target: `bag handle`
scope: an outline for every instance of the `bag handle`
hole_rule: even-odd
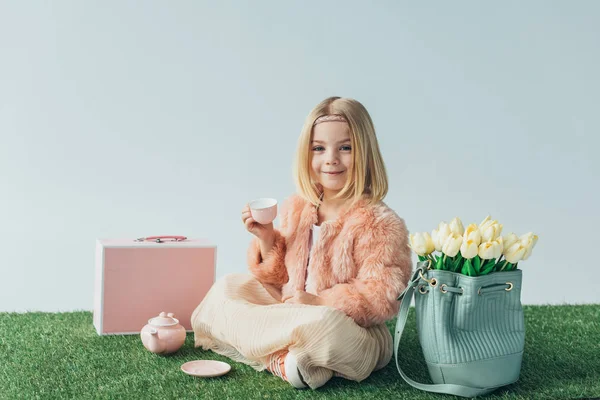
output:
[[[135,241],[154,241],[158,243],[162,243],[165,239],[171,239],[174,241],[183,241],[187,239],[188,238],[184,236],[172,235],[164,235],[160,236],[156,236],[144,237],[136,239]]]
[[[490,393],[498,387],[484,388],[477,388],[454,384],[425,384],[417,382],[411,379],[404,373],[399,364],[398,357],[398,352],[401,336],[405,326],[411,301],[415,293],[415,288],[418,284],[420,279],[420,273],[424,274],[429,261],[423,261],[417,263],[417,269],[414,273],[406,288],[397,299],[401,301],[400,309],[395,330],[394,343],[394,352],[397,368],[400,374],[405,381],[412,386],[423,391],[449,394],[466,397],[473,397]]]

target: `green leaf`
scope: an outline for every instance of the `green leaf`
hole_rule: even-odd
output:
[[[466,260],[468,261],[463,264],[463,266],[461,270],[461,274],[466,275],[468,275],[469,265],[470,265],[470,260]],[[468,262],[469,262],[469,264],[467,263]]]
[[[473,266],[471,262],[471,260],[466,260],[464,264],[463,265],[461,272],[462,274],[470,276],[477,276],[477,273]]]
[[[460,273],[465,274],[463,275],[468,275],[469,268],[473,268],[472,263],[472,261],[468,259],[466,259],[460,271]]]
[[[479,256],[477,254],[472,260],[471,264],[478,274],[481,269],[481,261]]]
[[[443,269],[442,268],[443,257],[441,255],[437,260],[435,265],[435,269],[439,270]]]
[[[485,275],[489,274],[489,273],[494,271],[495,267],[495,265],[494,263],[490,263],[485,265],[483,270],[480,273],[480,275]]]
[[[459,272],[461,269],[461,267],[463,259],[462,255],[459,251],[455,257],[454,260],[454,262],[452,270],[454,272]]]
[[[446,262],[445,269],[451,271],[453,270],[454,264],[454,258],[450,257],[447,257]]]
[[[457,261],[454,267],[453,272],[460,273],[462,269],[464,263],[464,259],[461,259]]]
[[[418,255],[419,262],[420,261],[425,261],[427,258],[424,256]]]
[[[472,264],[478,275],[482,274],[481,273],[481,269],[482,269],[485,262],[485,260],[480,260],[480,262],[478,263],[472,263]]]

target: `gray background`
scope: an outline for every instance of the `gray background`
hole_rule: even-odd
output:
[[[0,311],[92,309],[95,238],[134,238],[147,235],[174,234],[208,238],[218,245],[217,275],[245,271],[245,256],[250,237],[239,220],[245,202],[264,195],[282,200],[294,191],[291,170],[296,141],[306,114],[323,98],[334,95],[358,98],[372,114],[389,174],[390,190],[385,202],[404,218],[411,232],[428,231],[458,215],[465,223],[480,223],[488,213],[505,225],[503,234],[534,231],[540,238],[531,258],[520,265],[524,272],[523,304],[600,303],[597,247],[600,162],[597,157],[600,99],[600,3],[593,1],[331,2],[66,1],[44,2],[0,0]]]

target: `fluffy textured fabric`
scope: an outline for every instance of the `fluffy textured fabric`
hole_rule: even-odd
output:
[[[283,296],[292,296],[299,289],[322,297],[328,306],[339,309],[355,320],[360,326],[367,327],[383,323],[397,314],[399,303],[396,298],[406,286],[412,271],[411,253],[408,244],[408,231],[404,221],[383,202],[369,205],[363,198],[341,213],[335,221],[327,221],[321,224],[321,234],[312,254],[312,260],[306,282],[309,251],[310,228],[319,221],[316,207],[299,196],[295,195],[286,200],[280,210],[280,228],[275,230],[276,239],[273,249],[262,260],[258,239],[254,238],[248,251],[248,263],[250,271],[259,281],[276,287],[281,290]]]

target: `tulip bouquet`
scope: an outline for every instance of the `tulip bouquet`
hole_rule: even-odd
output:
[[[501,235],[503,225],[487,216],[480,225],[470,224],[465,230],[460,219],[455,217],[449,224],[442,222],[432,232],[430,236],[427,232],[410,234],[410,247],[418,256],[420,261],[430,260],[433,269],[444,270],[460,273],[470,276],[480,276],[494,272],[516,270],[519,262],[528,259],[539,237],[530,232],[519,237],[513,233],[503,237]],[[438,255],[434,254],[434,250],[442,253]]]

